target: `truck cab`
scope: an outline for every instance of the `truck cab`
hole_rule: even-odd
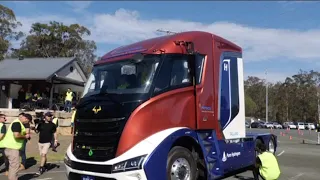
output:
[[[108,53],[94,65],[93,70],[86,84],[83,96],[78,104],[74,122],[74,137],[65,157],[68,179],[92,180],[104,178],[115,180],[143,180],[147,179],[158,180],[170,179],[175,180],[188,178],[192,180],[201,179],[213,179],[222,177],[226,174],[242,168],[249,168],[254,165],[256,153],[255,148],[256,143],[264,143],[268,145],[270,151],[275,152],[277,144],[276,136],[269,134],[260,134],[246,133],[245,119],[242,51],[240,47],[212,33],[193,31],[150,39],[118,48]]]

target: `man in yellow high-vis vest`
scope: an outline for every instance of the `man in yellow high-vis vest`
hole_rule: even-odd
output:
[[[71,88],[68,88],[67,93],[66,91],[65,103],[64,110],[67,112],[71,112],[72,105],[73,95],[73,91],[72,93]]]
[[[0,152],[2,155],[3,161],[5,165],[5,169],[4,169],[7,173],[8,169],[8,165],[9,167],[8,161],[6,157],[4,152],[5,148],[3,144],[3,141],[2,141],[4,138],[7,130],[6,127],[5,123],[6,121],[6,115],[4,114],[0,114]]]
[[[253,172],[254,174],[254,178],[255,180],[259,180],[259,176],[264,180],[277,180],[281,174],[277,159],[276,158],[273,153],[267,151],[266,145],[261,143],[262,144],[257,144],[256,152],[257,150],[258,152],[258,156],[256,159],[256,166]]]
[[[22,114],[19,118],[13,121],[10,125],[7,131],[2,143],[5,148],[5,154],[9,162],[9,166],[8,179],[11,180],[17,180],[18,178],[18,173],[20,166],[20,156],[19,151],[23,146],[24,140],[30,138],[30,134],[26,134],[26,130],[23,124],[26,124],[32,121],[32,116],[29,114]]]

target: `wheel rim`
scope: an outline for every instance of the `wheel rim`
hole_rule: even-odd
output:
[[[271,139],[269,142],[269,152],[274,153],[275,151],[273,140]]]
[[[171,167],[171,180],[190,180],[191,169],[190,166],[189,162],[185,159],[184,158],[180,158],[176,160],[175,160]]]

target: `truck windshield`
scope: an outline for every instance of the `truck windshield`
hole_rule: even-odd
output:
[[[148,93],[154,76],[157,68],[160,61],[160,55],[146,55],[143,60],[139,62],[135,62],[131,59],[127,59],[119,61],[94,66],[93,70],[86,84],[84,89],[83,96],[88,96],[99,93],[118,94]]]

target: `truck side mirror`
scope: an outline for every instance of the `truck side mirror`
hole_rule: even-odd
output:
[[[141,53],[136,53],[132,58],[133,62],[135,63],[139,63],[144,59],[144,55]]]

